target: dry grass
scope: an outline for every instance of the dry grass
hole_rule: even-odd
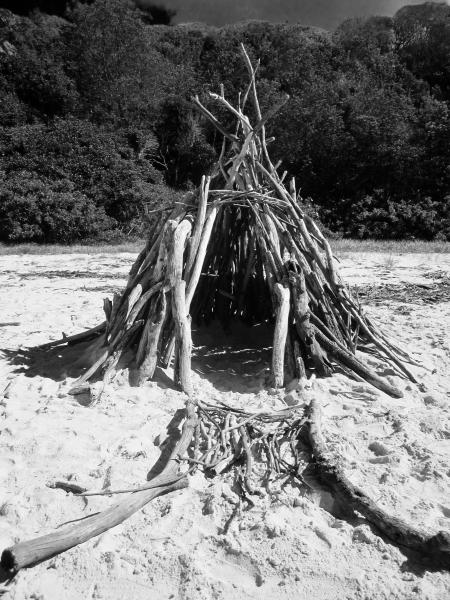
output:
[[[388,254],[390,255],[386,256],[383,262],[383,265],[386,270],[390,271],[393,269],[397,262],[392,254]]]
[[[331,241],[332,250],[338,255],[356,252],[368,253],[372,252],[385,253],[391,255],[410,253],[450,253],[450,242],[440,241],[433,242],[404,240],[397,241],[391,240],[363,240],[340,239]],[[114,244],[104,244],[48,245],[28,244],[8,245],[0,244],[0,255],[47,255],[70,254],[114,254],[126,252],[136,254],[141,250],[145,242],[133,240],[133,241]]]
[[[373,252],[390,254],[389,256],[407,253],[450,253],[450,242],[440,241],[402,240],[365,240],[339,239],[330,241],[331,245],[334,251],[338,254],[357,252],[369,253]]]
[[[114,254],[126,252],[136,254],[141,250],[146,241],[133,241],[114,244],[76,244],[72,245],[50,244],[24,244],[10,245],[0,244],[0,255],[48,255],[71,254]]]

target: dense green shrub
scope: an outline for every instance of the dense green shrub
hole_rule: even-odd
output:
[[[56,182],[64,179],[72,182],[74,188],[87,197],[108,215],[120,223],[126,222],[142,213],[144,199],[139,191],[139,185],[144,182],[161,182],[162,176],[146,158],[138,159],[137,153],[129,144],[127,132],[111,131],[80,119],[55,119],[50,125],[38,124],[0,129],[0,145],[2,168],[8,174],[24,171],[35,173],[37,177]]]
[[[90,236],[95,236],[110,229],[114,222],[107,217],[102,209],[96,206],[94,202],[81,193],[74,190],[72,184],[64,180],[58,183],[35,179],[32,173],[15,173],[15,176],[2,182],[0,196],[0,240],[4,242],[25,242],[68,243],[75,242]]]
[[[346,237],[352,237],[362,239],[372,238],[383,239],[432,239],[450,240],[450,197],[444,198],[442,202],[434,201],[430,197],[419,198],[415,201],[397,200],[385,198],[381,190],[377,190],[373,195],[366,195],[357,201],[349,200],[342,201],[338,207],[321,213],[325,222],[336,230],[340,230]]]

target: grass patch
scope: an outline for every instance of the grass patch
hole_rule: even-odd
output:
[[[367,240],[338,239],[329,241],[335,254],[358,252],[368,253],[372,252],[385,253],[392,255],[407,253],[450,253],[450,242],[440,241],[384,240]],[[111,243],[63,245],[57,244],[52,245],[24,244],[10,245],[0,244],[0,255],[49,255],[72,254],[106,254],[129,253],[137,254],[145,244],[145,240],[134,240],[129,242]]]
[[[10,245],[0,244],[0,255],[49,255],[72,254],[114,254],[127,252],[137,254],[145,244],[144,240],[138,241],[123,242],[115,244],[85,244],[65,245],[55,244],[51,245],[29,244],[24,244]]]
[[[401,240],[363,240],[341,239],[331,240],[330,244],[334,252],[338,254],[355,252],[372,253],[385,253],[389,254],[392,260],[392,255],[408,253],[450,253],[450,242],[442,241]]]
[[[19,276],[20,280],[27,279],[37,279],[41,278],[56,279],[74,279],[79,278],[86,279],[127,279],[125,274],[107,272],[103,273],[96,271],[84,271],[54,270],[52,271],[37,271],[22,273]],[[12,270],[7,270],[2,272],[5,274],[15,274],[16,272]]]

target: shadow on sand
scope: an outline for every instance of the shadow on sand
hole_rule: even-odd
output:
[[[68,377],[78,378],[88,366],[88,355],[85,354],[93,340],[75,345],[69,345],[48,349],[39,347],[26,348],[22,348],[18,350],[4,349],[0,350],[2,354],[10,364],[15,366],[14,374],[24,374],[28,377],[40,376],[49,378],[55,381],[62,381]]]
[[[214,322],[211,326],[194,329],[193,334],[194,349],[192,360],[192,369],[208,381],[220,392],[230,392],[254,393],[263,389],[266,383],[265,379],[270,365],[273,328],[265,324],[252,327],[233,322],[231,331],[225,332],[220,324]],[[40,346],[15,350],[7,349],[0,350],[2,354],[10,364],[15,366],[14,374],[23,374],[27,377],[41,376],[60,382],[68,378],[78,378],[95,362],[99,349],[99,344],[92,340],[49,348]],[[177,389],[174,383],[165,370],[157,367],[153,380],[163,389]]]

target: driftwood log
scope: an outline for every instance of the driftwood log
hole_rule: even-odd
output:
[[[89,516],[46,535],[22,542],[4,550],[1,556],[1,565],[5,571],[12,575],[23,568],[35,565],[101,534],[124,521],[151,501],[157,497],[185,487],[189,484],[186,475],[179,473],[180,459],[186,452],[191,442],[197,422],[197,415],[193,404],[189,402],[186,409],[186,416],[181,437],[161,473],[152,479],[145,488],[134,492],[104,511]],[[83,492],[77,495],[87,495]]]
[[[399,547],[416,552],[450,569],[450,534],[442,531],[432,534],[418,529],[410,525],[403,520],[389,514],[375,503],[363,490],[353,485],[344,473],[342,468],[332,456],[326,444],[322,432],[321,413],[320,402],[316,399],[311,402],[308,411],[308,424],[309,438],[319,480],[323,486],[330,490],[337,502],[345,508],[359,513],[379,532]]]

